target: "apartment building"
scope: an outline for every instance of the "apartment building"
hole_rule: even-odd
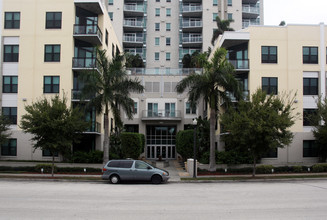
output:
[[[109,59],[118,51],[123,51],[110,20],[107,9],[107,0],[59,0],[55,1],[45,0],[3,0],[1,16],[2,20],[1,35],[1,75],[1,103],[2,113],[10,118],[12,122],[10,139],[8,143],[1,146],[1,152],[0,159],[39,160],[49,160],[49,152],[38,150],[34,151],[30,139],[32,135],[23,133],[19,126],[21,116],[25,114],[24,106],[29,105],[44,97],[49,98],[55,94],[66,95],[69,105],[74,106],[86,104],[80,100],[80,92],[83,84],[77,77],[87,69],[96,68],[94,47],[97,46],[107,50]],[[82,143],[73,146],[73,150],[101,150],[103,137],[103,116],[96,114],[95,109],[85,113],[86,119],[92,122],[88,131],[84,133]],[[59,154],[57,160],[61,159]]]
[[[215,20],[217,15],[222,19],[234,19],[231,27],[237,30],[253,25],[263,24],[263,0],[178,0],[109,0],[109,14],[120,42],[123,42],[124,51],[134,54],[139,54],[142,58],[148,69],[182,68],[182,59],[185,54],[191,54],[196,51],[207,51],[208,47],[212,47],[211,40],[213,32],[217,27]]]
[[[236,76],[243,85],[243,90],[245,94],[250,94],[254,93],[256,89],[261,88],[269,93],[277,94],[288,93],[293,94],[297,93],[295,104],[296,112],[300,113],[301,117],[297,119],[291,129],[294,134],[293,142],[289,146],[271,153],[268,158],[263,158],[262,163],[278,164],[297,163],[308,163],[317,162],[317,151],[312,130],[312,122],[307,120],[307,116],[315,112],[317,108],[316,103],[318,96],[326,97],[326,67],[327,27],[323,24],[317,25],[289,25],[284,27],[262,26],[253,26],[238,32],[225,32],[220,38],[215,48],[223,47],[228,50],[229,60],[234,66],[236,70]],[[219,139],[219,134],[217,131],[217,139]],[[298,33],[306,33],[305,36]]]

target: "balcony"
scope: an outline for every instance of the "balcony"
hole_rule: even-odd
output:
[[[185,16],[192,16],[201,17],[202,13],[202,5],[182,5],[181,10],[182,14]]]
[[[201,32],[202,31],[203,23],[203,22],[198,20],[194,21],[190,20],[188,21],[186,20],[182,22],[182,27],[183,29],[187,29],[187,31],[197,31]]]
[[[198,35],[199,36],[190,36],[182,37],[182,42],[183,46],[194,47],[201,47],[202,45],[202,40],[203,42],[202,36]]]
[[[249,100],[249,90],[244,90],[246,91],[242,91],[242,97],[244,101],[245,101]],[[228,96],[231,102],[237,102],[237,100],[233,93],[226,92],[227,96],[227,98]],[[224,104],[223,102],[222,104]]]
[[[187,68],[173,69],[167,68],[159,69],[155,69],[137,68],[129,68],[128,67],[127,72],[129,75],[185,75],[196,74],[200,74],[202,73],[202,69],[200,68]]]
[[[249,20],[245,19],[244,21],[243,19],[242,26],[243,29],[246,28],[251,25],[260,25],[260,20],[258,19],[253,19]]]
[[[83,133],[90,134],[96,134],[100,135],[101,133],[101,124],[98,122],[92,122],[92,124],[89,129],[88,128],[86,132]]]
[[[86,58],[74,57],[72,61],[72,69],[75,71],[79,71],[90,70],[94,69],[98,71],[99,71],[98,68],[95,58]]]
[[[74,38],[80,40],[88,42],[94,45],[101,45],[102,43],[102,33],[100,29],[97,25],[83,25],[75,24],[74,26],[74,30],[73,34]]]
[[[123,37],[123,42],[125,47],[142,46],[144,42],[144,38],[143,34],[138,36],[136,35],[124,34]]]
[[[91,0],[87,1],[83,0],[74,0],[75,6],[79,7],[91,12],[99,15],[100,14],[104,14],[105,6],[107,3],[107,1],[105,0]]]
[[[124,7],[124,14],[128,16],[143,16],[145,11],[144,9],[144,5],[127,4],[125,4]]]
[[[258,17],[260,13],[260,8],[258,6],[246,5],[242,5],[242,14],[243,18],[254,19]]]
[[[249,60],[247,59],[243,60],[229,60],[229,62],[233,65],[236,70],[249,70]]]
[[[79,90],[72,89],[71,94],[71,98],[72,102],[79,102],[81,101],[88,102],[95,97],[95,95],[91,95],[88,97],[83,97],[82,99],[82,92],[83,91]]]
[[[181,111],[177,110],[172,111],[168,110],[156,110],[158,111],[150,110],[143,110],[142,113],[142,120],[145,121],[161,121],[165,120],[172,121],[180,121],[182,120],[181,115]]]
[[[123,24],[124,30],[128,31],[137,30],[143,30],[145,23],[144,25],[144,21],[138,20],[126,20],[126,18],[123,22]]]

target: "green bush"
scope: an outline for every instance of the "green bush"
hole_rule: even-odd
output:
[[[103,159],[103,152],[98,150],[94,150],[96,151],[91,151],[87,152],[79,151],[74,152],[73,157],[73,162],[76,163],[102,163]]]
[[[16,172],[20,171],[33,172],[35,171],[35,166],[14,167],[4,166],[0,166],[0,171],[3,172]]]
[[[241,152],[233,151],[235,150],[232,150],[228,151],[223,151],[216,153],[216,163],[221,164],[248,164],[252,163],[251,159],[248,155]]]
[[[137,159],[140,155],[143,150],[144,147],[142,139],[142,134],[136,133],[127,132],[123,132],[122,134],[121,132],[121,147],[122,157],[125,158],[130,158]]]
[[[97,168],[93,168],[87,167],[86,168],[82,167],[58,167],[57,170],[57,172],[62,173],[84,173],[84,169],[86,169],[86,172],[89,173],[97,173],[102,172],[102,169]]]
[[[327,172],[327,164],[316,164],[312,166],[312,171],[315,172]]]
[[[43,169],[43,173],[51,173],[52,168],[52,164],[37,164],[35,167],[35,171],[38,172],[42,173],[41,172],[42,167]],[[57,172],[57,166],[54,165],[54,172]]]
[[[301,166],[294,166],[292,167],[293,169],[294,174],[295,173],[299,173],[303,172],[303,167]]]
[[[272,173],[272,169],[273,169],[275,168],[271,165],[260,165],[256,167],[256,173],[261,174],[268,174]]]
[[[194,154],[193,150],[194,140],[194,131],[192,130],[182,130],[178,132],[176,138],[176,149],[177,151],[183,158],[185,160],[188,158],[193,158],[193,154]],[[209,158],[208,159],[209,161]]]

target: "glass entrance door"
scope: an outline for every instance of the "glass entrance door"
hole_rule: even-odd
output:
[[[176,157],[176,149],[175,145],[176,141],[176,126],[158,126],[148,125],[147,127],[146,140],[147,148],[146,146],[147,151],[146,155],[148,159],[159,159],[160,157],[163,159],[175,159]]]

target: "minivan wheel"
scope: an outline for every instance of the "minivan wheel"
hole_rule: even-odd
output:
[[[117,175],[113,175],[111,176],[110,177],[110,182],[113,184],[115,184],[119,183],[120,180],[118,176]]]
[[[153,184],[159,184],[163,181],[162,180],[161,176],[157,175],[153,175],[155,176],[152,176],[151,181]]]

